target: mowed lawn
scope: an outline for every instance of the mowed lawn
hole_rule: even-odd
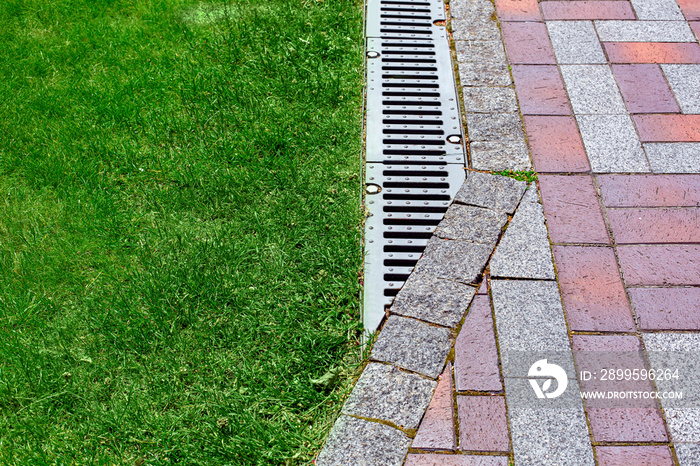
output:
[[[362,77],[362,20],[359,0],[254,0],[231,3],[200,3],[183,0],[2,0],[0,12],[0,465],[142,465],[309,464],[331,425],[359,358],[359,273],[362,263],[360,180]],[[343,368],[339,383],[327,389],[310,382],[333,368]]]

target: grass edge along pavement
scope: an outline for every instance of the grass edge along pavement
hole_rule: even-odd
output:
[[[0,459],[3,464],[213,464],[306,463],[318,449],[343,396],[351,370],[341,371],[336,390],[325,390],[310,383],[334,367],[357,365],[358,299],[361,256],[358,160],[362,79],[361,6],[356,2],[325,1],[245,3],[193,12],[200,3],[173,0],[165,2],[112,2],[108,5],[55,0],[47,2],[4,2],[0,7],[2,51],[0,173],[0,262],[5,279],[0,296]]]

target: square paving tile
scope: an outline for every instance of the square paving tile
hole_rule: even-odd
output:
[[[589,172],[590,168],[575,119],[570,116],[524,116],[524,122],[536,171],[540,173],[557,172]]]
[[[520,104],[520,110],[525,115],[571,115],[572,111],[566,91],[557,67],[552,65],[512,65],[512,71]]]
[[[541,21],[541,17],[537,0],[495,0],[496,9],[500,20],[503,21]]]
[[[460,430],[460,450],[467,451],[509,452],[510,444],[505,400],[503,396],[487,396],[457,396],[457,400]]]
[[[626,114],[626,109],[610,67],[606,65],[562,65],[561,70],[571,101],[572,106],[576,115],[601,114]]]

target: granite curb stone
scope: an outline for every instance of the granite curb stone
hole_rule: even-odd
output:
[[[439,278],[457,281],[468,284],[476,282],[480,276],[493,249],[493,246],[469,242],[450,240],[444,240],[433,236],[426,246],[423,256],[416,265],[414,272],[424,272]]]
[[[479,207],[467,205],[453,204],[447,211],[443,219],[436,228],[434,235],[440,238],[484,244],[494,247],[500,235],[502,229],[506,224],[508,219],[506,214]]]
[[[514,213],[527,187],[526,182],[507,177],[476,172],[470,172],[466,180],[462,185],[455,197],[455,202],[476,206],[510,214]]]
[[[503,170],[532,170],[527,144],[524,139],[518,140],[501,142],[499,141],[482,141],[470,143],[471,165],[473,169],[478,170],[500,171]]]

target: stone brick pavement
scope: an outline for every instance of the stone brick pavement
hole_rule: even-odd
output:
[[[399,380],[393,389],[378,379],[380,401],[366,403],[369,412],[354,413],[355,399],[370,395],[351,396],[319,459],[319,464],[493,465],[521,464],[700,465],[700,256],[700,0],[450,0],[450,22],[458,63],[472,171],[451,213],[440,226],[412,276],[397,297],[358,386],[381,367]],[[561,397],[537,399],[534,387],[551,394],[552,388],[534,381],[533,369],[559,365],[563,375],[552,385],[567,386]],[[535,170],[538,183],[500,185],[496,177],[478,172],[503,170]],[[627,393],[625,400],[582,399],[580,391]],[[681,392],[685,398],[632,398],[629,394]],[[342,432],[361,440],[339,444]],[[649,381],[649,368],[667,375]]]

